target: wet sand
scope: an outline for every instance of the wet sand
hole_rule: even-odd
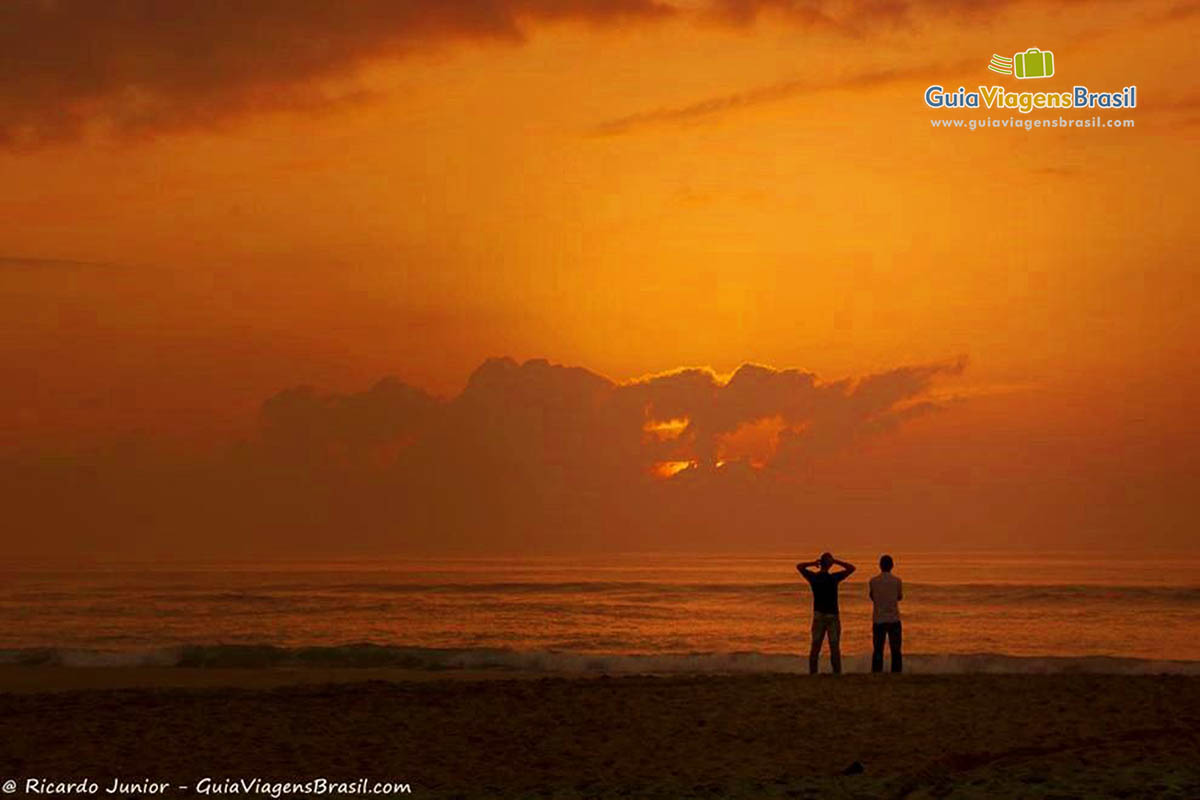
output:
[[[1200,678],[1176,676],[1015,675],[794,676],[783,675],[575,677],[350,669],[80,669],[13,667],[0,670],[0,778],[96,779],[103,791],[113,777],[159,779],[191,787],[202,777],[395,781],[411,783],[414,797],[638,797],[665,798],[710,797],[1031,797],[1200,797]],[[192,791],[171,790],[165,796],[195,796]]]

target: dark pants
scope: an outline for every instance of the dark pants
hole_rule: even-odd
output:
[[[827,635],[829,642],[831,667],[834,674],[841,674],[840,633],[840,619],[838,615],[813,611],[812,642],[810,651],[809,668],[810,674],[818,674],[819,656],[823,640]]]
[[[872,672],[881,672],[883,665],[883,651],[885,638],[887,638],[891,653],[891,672],[896,673],[902,672],[902,630],[901,621],[885,623],[877,623],[873,625],[873,639]]]

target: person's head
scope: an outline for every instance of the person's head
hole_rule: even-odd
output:
[[[819,559],[820,569],[827,572],[833,564],[833,555],[829,552],[823,552]]]
[[[881,556],[879,563],[880,568],[882,572],[889,573],[892,571],[894,564],[893,558],[889,555],[886,554]]]

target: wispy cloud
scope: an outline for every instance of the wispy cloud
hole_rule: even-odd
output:
[[[633,113],[601,122],[592,129],[593,135],[606,136],[624,134],[641,128],[662,125],[686,125],[742,110],[823,92],[863,90],[934,77],[948,77],[976,65],[974,61],[950,64],[927,64],[912,67],[870,70],[824,81],[816,81],[809,79],[790,79],[737,92],[715,96],[684,104]]]

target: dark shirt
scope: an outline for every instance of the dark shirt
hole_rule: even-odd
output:
[[[838,600],[838,584],[850,574],[844,570],[836,573],[828,572],[811,572],[806,570],[801,573],[809,583],[813,594],[813,612],[839,615]]]

